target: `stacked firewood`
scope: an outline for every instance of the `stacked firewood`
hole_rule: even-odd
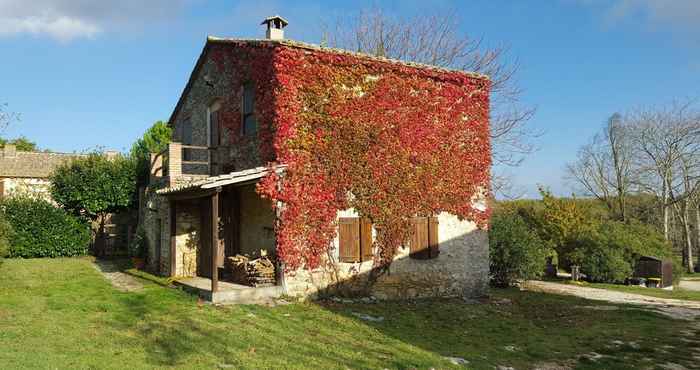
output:
[[[253,259],[243,255],[237,255],[232,257],[228,257],[225,261],[225,269],[230,272],[233,282],[254,287],[275,285],[276,280],[275,273],[275,265],[273,259],[268,256],[264,253],[261,253],[261,257]]]

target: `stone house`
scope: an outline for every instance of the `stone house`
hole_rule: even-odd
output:
[[[7,197],[18,194],[36,196],[41,198],[50,200],[49,187],[50,183],[49,178],[54,169],[61,165],[79,156],[74,154],[47,152],[35,152],[17,151],[15,146],[8,144],[3,147],[0,151],[0,198]]]
[[[6,144],[0,151],[0,199],[15,196],[29,196],[43,199],[53,202],[50,192],[50,176],[56,168],[75,159],[84,156],[80,154],[68,153],[18,151],[14,145]],[[122,255],[127,253],[126,248],[132,234],[132,226],[135,222],[135,215],[130,212],[125,212],[118,214],[110,214],[105,221],[105,235],[103,251],[104,255]],[[106,151],[105,156],[112,157],[119,155],[117,151]]]
[[[232,39],[209,37],[169,121],[173,131],[172,141],[164,152],[152,155],[150,184],[141,211],[149,247],[148,263],[151,269],[163,275],[174,277],[180,284],[195,289],[204,297],[215,302],[281,295],[311,297],[346,281],[361,280],[373,267],[372,241],[375,236],[374,226],[351,209],[337,211],[337,232],[329,258],[334,268],[332,274],[325,269],[288,271],[277,265],[275,285],[255,288],[227,281],[224,265],[227,257],[245,255],[254,258],[262,254],[275,255],[278,236],[276,226],[281,206],[261,197],[256,190],[256,183],[273,172],[284,177],[286,168],[284,163],[273,165],[263,148],[272,146],[277,133],[264,130],[259,112],[263,104],[273,117],[279,117],[284,109],[279,103],[287,91],[276,84],[285,77],[279,59],[285,53],[316,56],[332,69],[335,55],[351,58],[359,63],[375,63],[388,70],[399,70],[410,78],[430,78],[456,72],[464,79],[478,84],[489,80],[485,76],[326,48],[284,39],[282,30],[288,23],[280,17],[270,17],[263,22],[267,27],[267,39]],[[489,263],[487,233],[473,222],[444,212],[432,217],[415,218],[413,225],[411,243],[398,251],[389,273],[381,276],[370,293],[379,298],[399,298],[441,296],[474,296],[484,294],[487,288]],[[271,93],[262,93],[253,87],[253,79],[271,80]],[[467,101],[478,92],[470,91],[457,98]],[[472,201],[486,208],[485,195]],[[482,185],[485,190],[489,187],[487,179]]]

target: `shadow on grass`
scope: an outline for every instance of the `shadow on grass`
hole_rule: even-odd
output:
[[[117,331],[125,333],[142,343],[149,366],[261,368],[337,368],[347,364],[354,368],[376,368],[380,366],[392,368],[450,366],[442,358],[410,344],[406,344],[389,337],[360,321],[351,319],[315,304],[292,304],[275,307],[247,306],[216,306],[201,303],[197,298],[176,289],[166,289],[153,285],[147,286],[143,293],[118,294],[119,305],[108,324]]]
[[[117,331],[131,333],[142,343],[149,366],[260,368],[265,367],[311,367],[324,368],[348,366],[355,368],[410,368],[451,367],[441,356],[466,358],[473,368],[492,368],[499,365],[527,368],[544,363],[590,368],[604,364],[621,369],[634,369],[643,360],[661,363],[668,361],[689,365],[693,362],[692,351],[675,351],[671,354],[656,350],[661,346],[688,347],[676,334],[685,324],[656,314],[631,308],[597,309],[608,304],[572,297],[519,291],[514,289],[492,289],[492,298],[478,300],[434,299],[365,303],[355,300],[349,301],[326,300],[308,304],[290,304],[271,308],[258,306],[231,306],[217,307],[199,302],[197,298],[178,290],[151,285],[144,292],[118,295],[119,308],[109,322]],[[131,274],[163,286],[160,278],[136,270]],[[597,362],[579,357],[592,351],[607,356]],[[635,344],[620,348],[612,345],[616,341]]]

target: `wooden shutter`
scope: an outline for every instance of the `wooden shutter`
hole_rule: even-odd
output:
[[[429,217],[428,222],[429,258],[436,258],[439,254],[439,248],[438,225],[438,217]]]
[[[339,218],[339,256],[340,262],[356,262],[360,261],[360,225],[359,218],[352,217],[354,218]]]
[[[360,241],[361,257],[361,261],[368,261],[373,260],[372,239],[372,225],[371,221],[367,218],[361,218],[360,223]]]
[[[428,227],[428,218],[424,217],[415,217],[411,221],[412,226],[410,244],[410,257],[417,259],[426,259],[430,258],[429,238]]]

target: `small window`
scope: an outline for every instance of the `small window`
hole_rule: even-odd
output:
[[[352,263],[368,261],[373,259],[372,242],[372,225],[368,218],[348,217],[339,219],[339,258],[340,262]]]
[[[208,110],[209,134],[209,147],[218,147],[222,142],[221,138],[221,134],[220,117],[219,112],[221,105],[217,102],[209,107]]]
[[[182,121],[181,126],[181,131],[180,138],[183,145],[193,145],[193,132],[191,123],[189,119],[186,120]],[[183,148],[183,156],[182,161],[192,161],[192,154],[191,149],[187,148]]]
[[[437,217],[414,217],[411,222],[410,253],[410,257],[416,259],[430,259],[438,257],[439,253],[438,222]]]
[[[243,87],[242,102],[242,134],[246,136],[252,136],[256,134],[257,130],[257,123],[255,117],[254,111],[255,109],[254,105],[255,101],[255,89],[254,84],[250,83],[246,83]]]

